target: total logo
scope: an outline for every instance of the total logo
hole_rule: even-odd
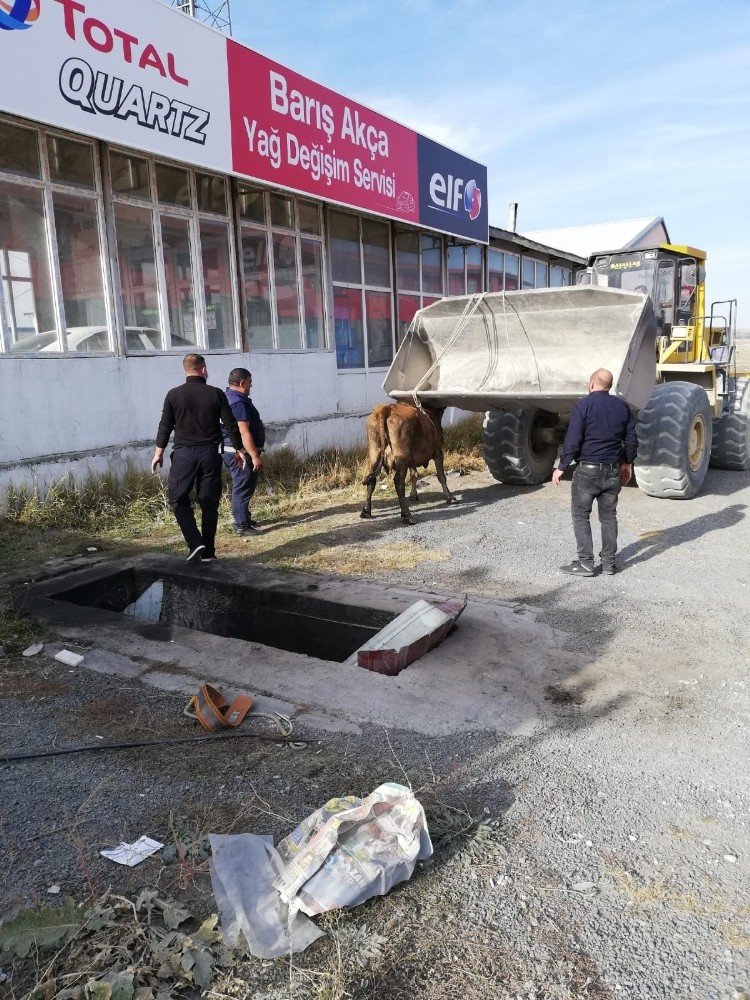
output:
[[[0,0],[0,30],[22,30],[30,28],[38,19],[40,12],[40,0]]]
[[[481,191],[473,178],[466,183],[460,178],[455,178],[450,174],[446,177],[439,173],[434,173],[431,178],[429,187],[430,197],[434,205],[449,212],[457,213],[462,207],[472,221],[476,220],[481,213],[482,201]]]

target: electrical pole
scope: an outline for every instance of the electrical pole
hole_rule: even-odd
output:
[[[172,4],[186,14],[214,28],[231,36],[231,19],[230,0],[172,0]]]

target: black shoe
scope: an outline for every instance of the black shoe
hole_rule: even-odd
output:
[[[578,560],[576,560],[570,564],[560,567],[561,571],[569,575],[585,577],[591,577],[595,576],[595,571],[593,567],[585,564]]]
[[[234,533],[239,536],[251,536],[257,533],[258,528],[252,521],[248,524],[243,526],[234,526]]]
[[[201,556],[200,561],[202,563],[209,563],[217,561],[217,557],[214,553],[210,555],[206,554]]]
[[[192,563],[198,560],[202,557],[206,550],[205,544],[201,544],[189,553],[186,559],[187,563]]]
[[[617,565],[606,565],[602,564],[601,571],[603,575],[615,575],[618,571]]]

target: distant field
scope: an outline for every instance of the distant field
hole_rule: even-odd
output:
[[[750,373],[750,337],[738,337],[737,344],[737,369]]]

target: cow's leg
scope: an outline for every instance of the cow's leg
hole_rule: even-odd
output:
[[[437,474],[438,481],[442,489],[446,504],[454,504],[456,500],[450,492],[447,485],[443,462],[443,456],[442,451],[437,451],[434,456],[434,460]]]
[[[411,487],[409,497],[409,502],[417,502],[419,499],[417,491],[417,482],[418,476],[416,468],[412,468],[410,471],[411,483]]]
[[[405,492],[405,484],[408,467],[405,459],[396,459],[395,463],[394,478],[394,483],[400,506],[402,518],[406,524],[413,524],[414,522],[411,516],[409,507]]]
[[[369,474],[363,479],[363,484],[367,486],[367,494],[365,504],[360,516],[363,520],[372,518],[372,497],[377,483],[377,479],[381,466],[381,460],[379,457],[371,467]]]

